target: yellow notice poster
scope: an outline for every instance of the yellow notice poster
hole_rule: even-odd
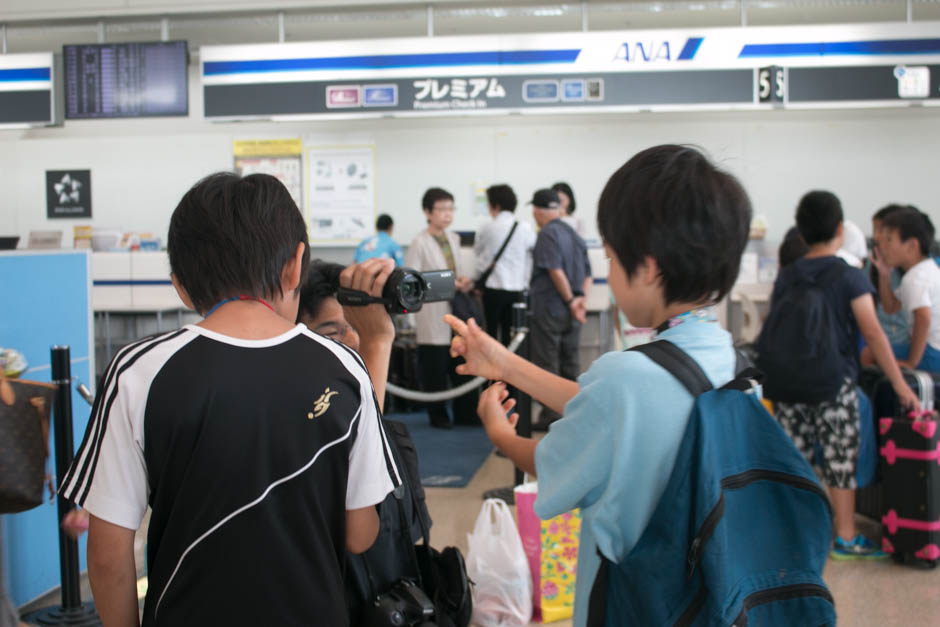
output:
[[[272,175],[279,179],[287,188],[298,207],[303,207],[303,169],[302,165],[303,153],[302,139],[264,139],[236,140],[233,145],[234,163],[236,171],[243,176],[260,173]]]

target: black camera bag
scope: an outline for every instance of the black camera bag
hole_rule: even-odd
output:
[[[426,543],[415,547],[422,576],[423,588],[434,604],[436,612],[436,624],[440,627],[467,627],[470,623],[472,611],[471,582],[468,577],[463,556],[457,547],[446,547],[440,552]]]
[[[419,474],[417,452],[404,423],[382,419],[389,444],[403,484],[379,504],[380,529],[374,545],[362,555],[347,554],[346,590],[351,625],[362,625],[364,608],[371,608],[377,598],[388,593],[398,581],[405,579],[417,584],[434,603],[437,624],[441,627],[468,627],[472,611],[470,586],[463,557],[456,547],[447,547],[441,553],[430,547],[430,529],[431,523]],[[425,542],[421,545],[415,545],[420,538]]]

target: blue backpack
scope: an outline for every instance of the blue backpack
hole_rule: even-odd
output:
[[[750,390],[756,371],[749,369],[721,389],[715,391],[698,363],[669,341],[660,341],[630,349],[640,351],[675,376],[696,398],[672,474],[651,519],[636,545],[620,563],[613,563],[601,555],[601,567],[591,590],[587,627],[671,625],[684,626],[834,626],[837,620],[832,598],[821,577],[830,547],[832,523],[829,501],[808,463]]]
[[[826,298],[825,289],[840,278],[848,267],[841,259],[835,258],[831,265],[815,277],[805,274],[796,264],[784,270],[785,287],[774,301],[757,341],[757,366],[766,376],[764,392],[771,400],[792,403],[817,403],[835,398],[845,381],[845,360],[840,349],[840,338],[846,334],[840,327]]]

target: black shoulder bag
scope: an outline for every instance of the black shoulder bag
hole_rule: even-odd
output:
[[[475,282],[475,289],[482,291],[484,288],[487,280],[494,270],[496,264],[502,255],[509,242],[518,226],[518,222],[515,221],[509,233],[499,249],[491,263]]]

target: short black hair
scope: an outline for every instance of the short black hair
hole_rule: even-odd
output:
[[[390,229],[394,224],[393,219],[387,214],[382,214],[377,217],[376,223],[376,229],[379,231],[386,231]]]
[[[302,322],[301,318],[305,314],[311,318],[315,318],[319,313],[325,299],[336,296],[340,286],[339,279],[341,273],[344,269],[344,265],[325,261],[321,259],[315,259],[310,264],[308,275],[302,287],[297,318],[297,322]]]
[[[788,230],[778,250],[778,265],[781,269],[793,263],[798,259],[803,257],[809,250],[809,248],[802,238],[799,232],[798,227],[794,226]]]
[[[445,200],[454,201],[453,195],[447,191],[441,188],[434,187],[428,189],[423,196],[422,201],[423,210],[427,212],[431,212],[435,204],[440,201]]]
[[[569,198],[570,202],[566,212],[570,215],[576,210],[576,204],[575,197],[571,188],[566,182],[557,182],[551,186],[551,189],[557,193],[560,192],[565,194]]]
[[[872,216],[872,220],[875,221],[883,222],[886,217],[892,213],[908,208],[913,208],[909,205],[907,205],[892,203],[881,208]]]
[[[492,206],[510,212],[514,212],[518,203],[517,197],[512,188],[506,184],[496,184],[487,188],[486,192],[488,203]]]
[[[830,191],[815,190],[807,193],[800,199],[796,212],[796,221],[800,234],[805,242],[809,246],[830,241],[835,237],[839,225],[843,222],[844,216],[841,203],[837,196]]]
[[[167,239],[167,248],[171,270],[190,298],[197,312],[204,313],[224,299],[242,295],[258,298],[283,297],[281,282],[283,269],[296,252],[298,243],[304,244],[305,250],[301,270],[301,285],[305,279],[309,256],[307,229],[303,216],[285,186],[275,177],[265,174],[254,174],[243,177],[230,172],[219,172],[200,180],[185,194],[172,214]]]
[[[613,174],[602,192],[598,206],[598,229],[603,239],[612,249],[629,277],[633,276],[646,257],[653,257],[659,266],[666,304],[681,302],[718,302],[730,291],[739,273],[741,257],[748,240],[752,210],[746,191],[734,176],[717,168],[696,148],[677,145],[659,145],[640,152]]]
[[[882,228],[897,231],[901,240],[906,241],[913,238],[917,240],[921,253],[925,257],[929,257],[934,243],[935,231],[933,224],[927,215],[914,207],[910,206],[892,213],[885,217],[882,223]]]

